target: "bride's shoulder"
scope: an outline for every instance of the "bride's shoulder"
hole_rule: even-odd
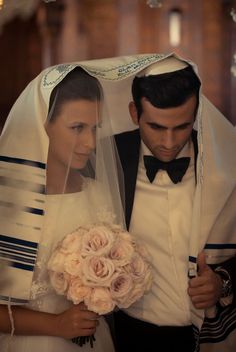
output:
[[[98,183],[98,181],[92,178],[88,177],[84,177],[83,180],[83,188],[93,187],[97,187]]]
[[[86,177],[85,179],[84,177],[83,185],[83,189],[91,192],[95,192],[95,191],[100,194],[102,194],[102,184],[98,181],[92,178],[88,177]]]

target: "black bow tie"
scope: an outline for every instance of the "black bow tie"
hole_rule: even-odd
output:
[[[185,173],[186,172],[190,162],[190,158],[189,157],[185,157],[177,159],[175,159],[169,162],[164,162],[152,156],[144,156],[144,164],[146,168],[146,174],[150,182],[152,183],[158,170],[161,169],[166,170],[169,176],[173,183],[177,183],[181,181]]]

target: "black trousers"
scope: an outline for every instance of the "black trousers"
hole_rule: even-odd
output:
[[[177,327],[175,326],[159,326],[142,321],[131,317],[121,311],[119,311],[114,314],[115,343],[117,352],[128,352],[132,351],[139,352],[171,352],[175,351],[188,352],[194,352],[196,343],[194,336],[192,326]]]

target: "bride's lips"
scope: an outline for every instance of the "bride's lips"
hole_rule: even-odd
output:
[[[73,157],[75,161],[84,163],[85,161],[86,163],[89,158],[90,154],[82,153],[77,153],[75,152]]]
[[[90,154],[83,153],[79,153],[75,152],[74,154],[79,157],[87,157],[88,158]]]

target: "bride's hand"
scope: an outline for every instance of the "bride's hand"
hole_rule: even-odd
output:
[[[72,306],[72,307],[62,313],[58,314],[56,318],[57,326],[57,332],[59,336],[70,339],[75,337],[82,336],[89,336],[95,333],[97,327],[99,323],[98,321],[99,315],[93,312],[88,310],[84,303],[80,303],[80,304]]]

